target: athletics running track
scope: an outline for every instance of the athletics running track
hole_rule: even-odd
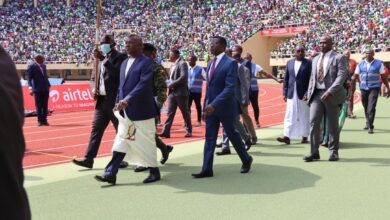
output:
[[[50,126],[37,127],[36,117],[30,117],[25,119],[24,132],[26,144],[26,150],[23,164],[24,168],[33,168],[69,162],[75,157],[79,158],[83,156],[88,144],[93,116],[93,111],[81,111],[83,112],[53,113],[48,119]],[[261,84],[259,93],[260,117],[260,123],[262,128],[280,124],[284,122],[285,104],[282,97],[282,85],[270,84]],[[193,127],[193,137],[189,138],[184,138],[185,132],[183,118],[180,111],[178,109],[171,131],[171,138],[162,140],[167,144],[175,145],[192,141],[200,140],[204,139],[204,124],[200,127]],[[115,135],[115,131],[111,123],[110,123],[104,134],[99,151],[98,157],[109,156]],[[193,125],[196,120],[196,114],[195,105],[193,104],[191,114]],[[249,111],[253,119],[253,109],[249,105]],[[162,113],[162,122],[165,122],[166,114]],[[355,103],[359,97],[355,92]],[[160,125],[157,130],[160,131],[162,126]],[[203,148],[203,146],[198,147]]]

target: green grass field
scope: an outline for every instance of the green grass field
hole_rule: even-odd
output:
[[[25,170],[25,184],[29,197],[33,218],[37,220],[82,219],[258,219],[266,220],[289,219],[354,219],[385,220],[390,219],[390,99],[379,98],[375,128],[375,134],[371,135],[362,129],[365,123],[361,104],[357,104],[355,113],[359,119],[347,119],[341,135],[340,162],[328,162],[328,153],[326,148],[321,148],[321,162],[304,163],[302,157],[309,152],[309,145],[298,144],[300,140],[295,140],[288,146],[279,143],[274,139],[282,133],[282,125],[258,130],[259,144],[251,148],[250,153],[254,158],[254,163],[250,174],[239,174],[241,164],[237,155],[215,157],[214,178],[193,179],[190,173],[199,171],[202,161],[203,141],[176,145],[171,157],[166,166],[161,166],[162,178],[160,182],[145,185],[141,183],[148,173],[134,173],[131,167],[120,171],[116,186],[112,187],[93,180],[94,175],[101,174],[109,158],[100,158],[95,161],[95,170],[82,170],[70,163],[34,169]]]

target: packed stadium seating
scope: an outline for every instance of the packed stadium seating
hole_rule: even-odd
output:
[[[155,44],[158,48],[162,57],[166,59],[168,50],[173,46],[179,48],[184,56],[194,52],[202,60],[208,60],[208,55],[206,46],[211,35],[221,35],[227,37],[229,45],[240,44],[261,29],[290,26],[309,25],[307,31],[297,35],[289,40],[281,43],[276,50],[271,52],[272,58],[290,56],[292,48],[299,43],[305,44],[309,50],[317,50],[317,37],[326,33],[332,35],[336,43],[336,48],[341,49],[348,48],[360,52],[362,48],[373,47],[378,51],[388,51],[390,46],[389,33],[389,7],[386,1],[346,0],[324,0],[319,2],[308,0],[269,0],[265,1],[243,0],[188,1],[180,0],[155,1],[151,0],[103,0],[101,33],[114,32],[120,49],[124,50],[124,38],[130,32],[135,32],[143,36],[145,40]],[[46,54],[48,62],[59,63],[91,63],[91,52],[95,39],[96,0],[72,1],[70,7],[66,7],[66,1],[40,0],[38,7],[34,8],[31,1],[6,1],[4,6],[0,7],[0,42],[10,53],[16,63],[26,63],[34,54],[39,53]]]

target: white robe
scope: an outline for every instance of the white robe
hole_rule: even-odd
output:
[[[131,121],[127,116],[123,117],[119,114],[119,111],[115,111],[114,114],[118,119],[118,131],[111,151],[118,151],[116,152],[126,153],[125,160],[129,162],[129,164],[146,167],[157,167],[157,150],[155,140],[155,135],[156,131],[154,118],[149,119],[140,121]]]
[[[299,99],[296,88],[296,82],[294,88],[294,94],[292,99],[287,99],[287,103],[285,116],[284,121],[284,136],[291,138],[305,137],[309,136],[310,129],[310,125],[309,118],[310,112],[309,107],[305,101]],[[298,71],[300,67],[300,63],[296,63],[294,68],[295,72],[295,76],[297,76]]]

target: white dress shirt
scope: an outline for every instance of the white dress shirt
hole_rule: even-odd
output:
[[[330,56],[330,55],[332,51],[328,51],[328,52],[324,54],[322,52],[319,56],[319,58],[317,64],[317,72],[316,76],[318,80],[318,75],[320,64],[322,58],[323,56],[323,69],[324,79],[327,73],[326,68],[328,64]],[[316,88],[319,89],[325,89],[325,84],[323,83],[320,84],[317,79],[316,82]]]
[[[294,69],[295,75],[296,77],[298,73],[302,63],[302,61],[295,60],[294,65]]]
[[[216,69],[223,56],[225,55],[224,51],[223,53],[219,54],[212,62],[215,62],[215,67],[214,71]],[[210,74],[211,68],[213,64],[214,63],[211,63],[211,64],[210,68],[208,72],[208,76],[210,77]]]
[[[125,79],[127,77],[128,71],[129,71],[131,67],[134,62],[135,58],[133,58],[129,57],[126,67],[125,74]]]
[[[99,81],[99,95],[106,95],[105,85],[104,80],[104,73],[105,69],[104,65],[108,60],[106,57],[102,62],[98,63],[100,64]]]

